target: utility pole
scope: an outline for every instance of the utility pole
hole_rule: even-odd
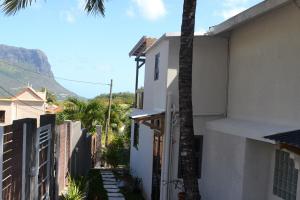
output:
[[[107,147],[108,139],[108,132],[110,120],[111,109],[112,99],[112,93],[113,81],[111,78],[110,89],[109,103],[108,110],[108,114],[106,123],[105,132],[105,147]]]

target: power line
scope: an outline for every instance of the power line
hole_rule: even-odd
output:
[[[53,76],[54,78],[63,80],[73,82],[88,84],[97,85],[101,85],[110,86],[110,84],[99,82],[94,82],[79,80],[70,79],[62,77],[54,76]],[[10,67],[16,67],[28,72],[40,75],[41,76],[43,76],[49,79],[51,79],[51,77],[40,73],[38,72],[27,69],[17,64],[16,64],[13,66]]]

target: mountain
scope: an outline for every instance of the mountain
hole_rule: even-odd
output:
[[[51,66],[45,53],[40,50],[32,49],[28,49],[4,45],[0,45],[0,86],[8,90],[11,94],[15,94],[30,83],[34,89],[39,90],[45,88],[56,95],[58,99],[64,99],[69,96],[77,96],[76,94],[66,89],[55,80],[53,74],[51,70]],[[3,91],[0,94],[7,94],[7,92]]]

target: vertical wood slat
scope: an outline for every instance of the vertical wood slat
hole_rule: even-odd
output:
[[[2,200],[2,180],[3,164],[3,139],[4,131],[4,127],[0,127],[0,200]]]
[[[26,188],[24,187],[26,187],[25,183],[26,185],[26,143],[27,137],[26,139],[27,133],[27,125],[25,122],[23,125],[23,137],[22,154],[22,185],[21,198],[22,200],[26,200],[25,193]]]

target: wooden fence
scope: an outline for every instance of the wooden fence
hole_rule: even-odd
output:
[[[67,175],[78,176],[87,175],[88,171],[93,165],[98,144],[95,142],[96,137],[89,134],[81,129],[81,123],[68,121],[59,126],[55,126],[55,115],[43,115],[40,119],[40,127],[37,127],[37,119],[25,119],[14,121],[12,125],[6,126],[0,126],[0,200],[54,200],[58,199],[59,194],[64,190],[67,185]]]
[[[14,121],[12,125],[0,127],[0,199],[7,200],[27,200],[50,199],[55,199],[55,195],[49,192],[53,189],[50,183],[54,179],[50,166],[54,164],[54,153],[53,149],[54,142],[52,142],[53,134],[52,127],[55,127],[55,115],[46,115],[41,117],[42,127],[37,129],[37,119],[25,119]]]

